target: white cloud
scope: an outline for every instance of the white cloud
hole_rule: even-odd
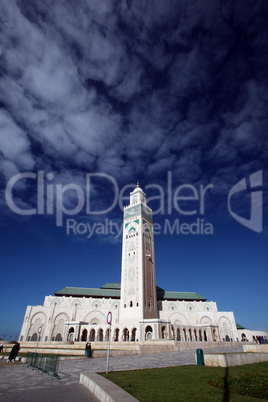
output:
[[[2,165],[6,172],[9,171],[9,173],[16,170],[14,164],[17,168],[28,169],[32,169],[35,163],[32,157],[30,150],[30,143],[25,132],[21,129],[7,112],[0,110],[0,150],[4,159],[9,162]]]
[[[173,154],[168,157],[160,159],[153,163],[148,167],[148,174],[152,176],[156,175],[160,173],[160,175],[163,171],[167,171],[172,170],[173,166],[173,164],[176,158],[175,154]]]
[[[7,179],[7,180],[9,179],[18,173],[19,173],[19,169],[17,165],[12,161],[0,158],[0,170],[2,173]]]
[[[79,6],[71,1],[60,0],[47,6],[47,2],[37,0],[33,2],[1,2],[0,7],[3,30],[1,40],[3,75],[0,80],[1,102],[16,120],[8,125],[11,132],[17,124],[14,150],[3,142],[3,170],[12,172],[37,163],[38,168],[54,169],[68,172],[70,168],[104,171],[124,180],[128,180],[128,176],[147,174],[159,176],[172,166],[184,177],[198,179],[202,173],[206,174],[204,166],[209,163],[213,176],[216,164],[246,164],[239,156],[251,152],[256,159],[259,152],[265,153],[264,134],[260,128],[264,126],[267,92],[262,82],[248,77],[247,63],[243,63],[241,83],[237,84],[239,75],[236,71],[245,57],[244,53],[232,54],[232,48],[226,38],[233,38],[234,32],[229,20],[233,9],[226,6],[222,11],[217,3],[207,7],[201,0],[191,3],[183,1],[158,2],[150,1],[131,2],[95,1],[80,1]],[[243,10],[241,25],[245,27],[245,14]],[[229,51],[231,62],[224,64]],[[17,159],[15,149],[23,149]],[[259,49],[253,37],[254,49]],[[252,38],[255,31],[251,26]],[[236,94],[232,84],[238,89]]]
[[[140,93],[142,89],[141,80],[142,72],[142,68],[137,60],[132,60],[129,63],[128,68],[120,83],[111,91],[112,95],[120,99],[120,101],[125,102],[129,101],[131,97]]]

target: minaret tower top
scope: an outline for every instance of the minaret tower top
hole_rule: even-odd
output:
[[[135,189],[130,194],[130,205],[137,204],[141,203],[146,205],[146,195],[140,187],[139,182],[138,180],[137,183],[137,184]]]

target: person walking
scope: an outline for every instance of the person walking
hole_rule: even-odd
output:
[[[89,358],[91,358],[91,345],[89,342],[86,344],[85,351],[85,355]]]
[[[17,356],[20,349],[20,343],[16,341],[12,348],[8,358],[7,362],[15,362]]]

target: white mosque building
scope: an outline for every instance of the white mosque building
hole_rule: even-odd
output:
[[[130,195],[130,204],[124,208],[121,278],[121,284],[108,283],[98,288],[81,288],[67,287],[45,298],[43,306],[28,306],[25,315],[19,339],[23,341],[72,341],[108,341],[111,327],[111,340],[120,342],[129,341],[164,340],[187,341],[240,341],[241,337],[238,331],[233,312],[219,312],[216,304],[193,292],[176,292],[166,291],[156,286],[155,271],[154,236],[152,228],[152,210],[146,205],[146,195],[138,185]],[[107,323],[107,312],[112,312],[112,327]]]

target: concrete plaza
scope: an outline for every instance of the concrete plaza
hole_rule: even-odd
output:
[[[47,401],[51,402],[60,400],[69,401],[79,400],[80,402],[87,401],[95,402],[99,400],[85,387],[79,383],[80,373],[85,372],[105,372],[106,368],[106,357],[89,359],[84,358],[60,360],[58,373],[60,377],[60,381],[56,379],[52,381],[48,375],[43,375],[36,371],[28,368],[26,364],[18,363],[6,363],[6,359],[0,360],[0,402],[40,402]],[[196,350],[190,350],[186,351],[126,356],[110,357],[109,364],[109,371],[120,371],[185,365],[196,364]],[[243,352],[242,346],[238,345],[233,347],[223,347],[203,350],[206,352]]]

